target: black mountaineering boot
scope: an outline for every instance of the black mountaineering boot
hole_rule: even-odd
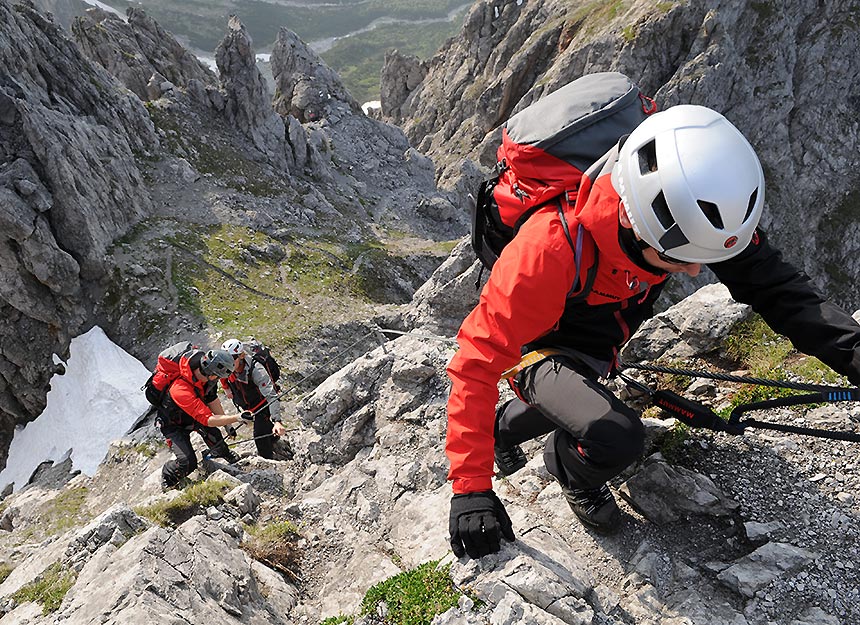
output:
[[[230,449],[228,447],[221,458],[225,459],[229,464],[234,464],[240,460],[240,456]]]
[[[583,524],[601,533],[610,533],[616,530],[620,524],[621,514],[613,496],[607,485],[592,489],[573,489],[562,485],[562,491],[568,503],[572,510]]]
[[[494,447],[494,457],[496,465],[498,469],[498,475],[505,477],[510,476],[525,466],[527,462],[527,458],[519,445],[514,445],[508,448]]]

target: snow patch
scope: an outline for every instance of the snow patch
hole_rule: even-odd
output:
[[[361,105],[362,110],[367,116],[371,109],[381,109],[381,101],[376,100],[366,102]]]
[[[71,452],[73,468],[92,476],[106,455],[110,443],[126,434],[140,415],[148,409],[149,405],[140,389],[150,373],[142,363],[111,341],[100,327],[95,327],[86,333],[71,340],[65,375],[53,375],[45,409],[36,420],[16,430],[10,448],[6,467],[0,474],[0,485],[13,483],[16,491],[23,487],[39,464],[47,460],[59,463]]]
[[[125,14],[121,12],[115,8],[108,5],[102,2],[95,0],[83,0],[85,3],[103,10],[114,14],[120,17],[127,22]]]

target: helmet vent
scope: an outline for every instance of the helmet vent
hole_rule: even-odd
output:
[[[656,144],[654,140],[652,140],[641,147],[638,151],[638,157],[640,169],[640,175],[644,175],[649,173],[656,172],[658,168],[656,153]]]
[[[702,200],[698,200],[697,203],[704,214],[714,227],[718,229],[724,229],[724,225],[720,213],[718,206],[714,203]]]
[[[653,199],[652,206],[653,210],[658,219],[665,230],[668,230],[676,223],[669,208],[664,195],[662,191]]]
[[[751,215],[756,205],[757,196],[758,192],[758,188],[753,190],[751,195],[746,213],[742,222],[746,222]]]

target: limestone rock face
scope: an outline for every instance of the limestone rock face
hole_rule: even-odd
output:
[[[409,118],[409,107],[408,100],[409,96],[423,80],[427,73],[427,64],[414,56],[404,55],[395,50],[386,51],[381,82],[381,102],[382,114],[396,123],[400,123],[405,118]]]
[[[248,135],[255,147],[265,154],[270,161],[286,166],[284,154],[285,146],[284,140],[285,134],[284,122],[272,109],[271,97],[265,80],[256,66],[251,39],[245,28],[236,17],[231,16],[228,22],[228,34],[220,43],[216,51],[216,60],[221,76],[221,85],[226,94],[225,110],[228,120]]]
[[[144,107],[99,66],[89,62],[59,27],[28,4],[5,1],[0,2],[0,152],[0,262],[3,268],[0,286],[0,427],[4,439],[11,434],[11,425],[29,420],[44,408],[47,383],[53,371],[50,353],[63,354],[86,318],[82,281],[99,280],[105,273],[103,256],[111,242],[151,210],[150,200],[133,155],[157,148],[154,130]]]
[[[43,12],[50,12],[56,22],[62,25],[65,29],[69,30],[75,19],[89,9],[95,9],[97,8],[86,3],[85,0],[33,0],[33,4]]]
[[[292,115],[302,122],[313,121],[327,117],[333,107],[345,107],[355,113],[360,113],[361,109],[360,104],[351,96],[338,75],[292,31],[282,27],[279,32],[272,53],[272,69],[277,87],[274,100],[275,109],[283,116]]]
[[[486,168],[492,165],[499,140],[498,127],[513,113],[585,73],[617,70],[631,77],[663,107],[684,103],[705,105],[724,113],[754,145],[764,166],[767,183],[767,204],[762,223],[789,259],[853,311],[860,303],[855,285],[860,270],[860,232],[857,220],[856,154],[860,145],[857,105],[860,65],[850,62],[860,41],[860,30],[849,16],[855,9],[837,0],[793,2],[785,6],[751,1],[701,0],[668,4],[638,0],[611,14],[600,4],[583,7],[559,0],[504,2],[486,0],[474,3],[459,33],[429,61],[425,79],[405,96],[399,56],[390,55],[383,73],[383,93],[399,94],[384,111],[392,120],[400,121],[411,143],[435,160],[439,179],[452,187],[462,158],[478,161]]]
[[[218,84],[214,73],[201,62],[140,8],[132,7],[127,10],[127,22],[113,13],[94,8],[88,11],[86,16],[76,18],[72,25],[72,32],[76,41],[85,55],[102,66],[142,100],[154,99],[148,86],[154,75],[177,86],[186,86],[189,80],[195,79],[211,85]]]

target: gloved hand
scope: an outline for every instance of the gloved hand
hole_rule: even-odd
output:
[[[467,553],[472,558],[479,558],[499,551],[501,536],[510,541],[515,541],[512,523],[502,503],[492,490],[463,494],[456,494],[452,497],[449,521],[449,532],[452,551],[458,558]]]
[[[242,419],[249,422],[253,422],[254,420],[254,415],[251,411],[245,410],[240,415],[241,419]]]
[[[235,439],[237,435],[237,433],[236,429],[232,426],[227,426],[226,431],[227,429],[227,438],[231,439]]]

